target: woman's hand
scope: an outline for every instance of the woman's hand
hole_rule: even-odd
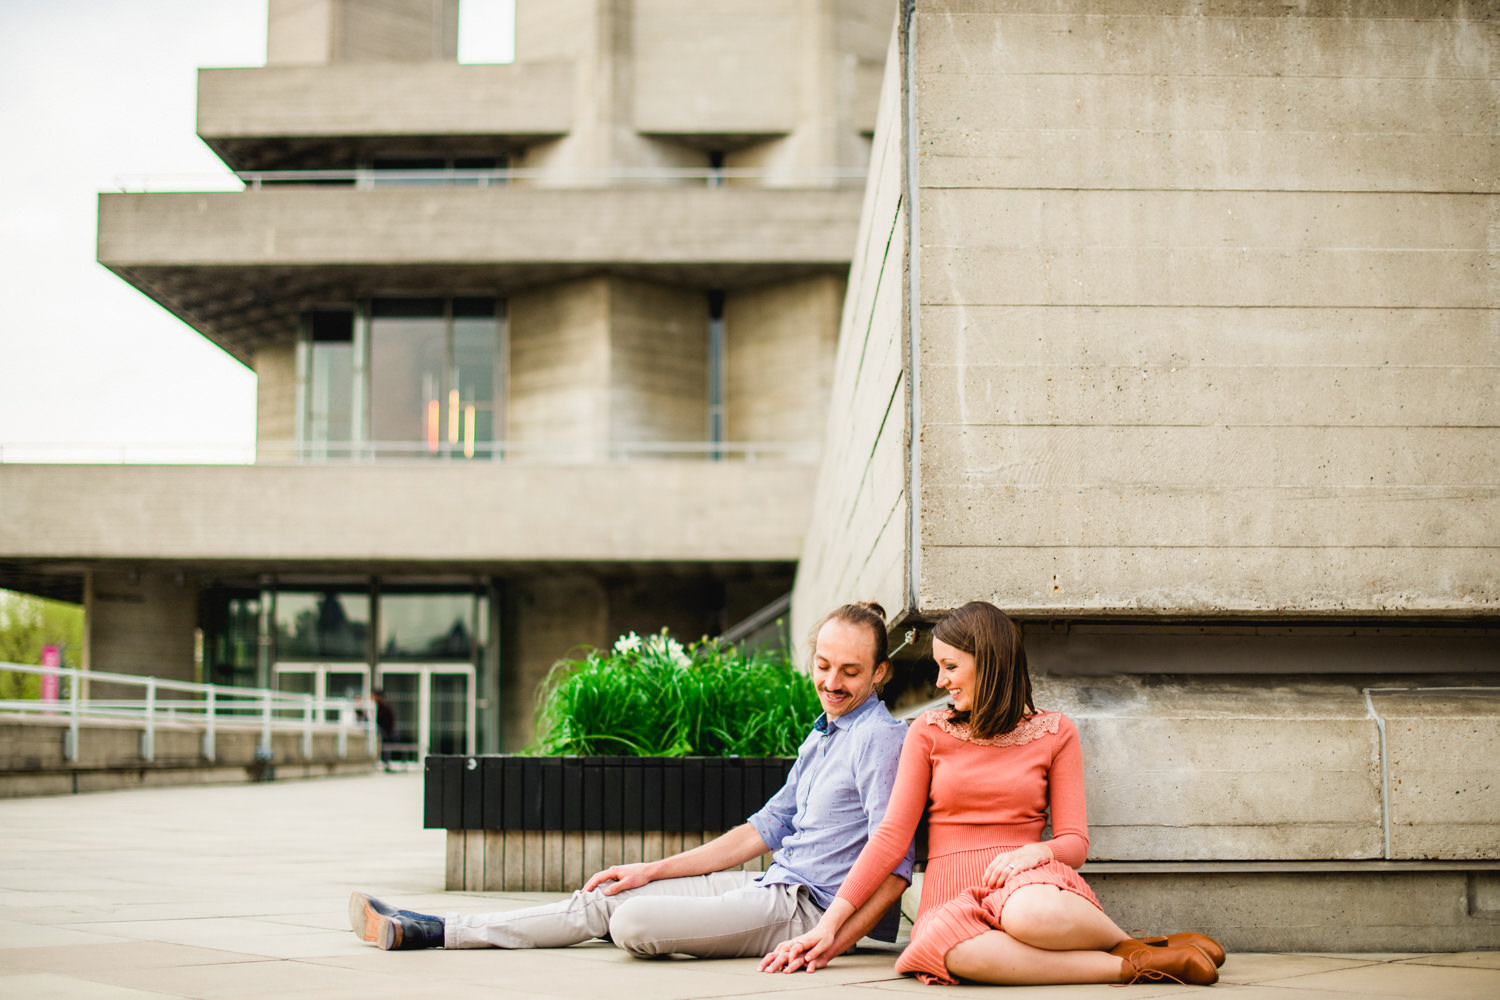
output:
[[[821,922],[811,930],[798,937],[784,941],[762,959],[758,969],[763,972],[794,972],[804,968],[810,973],[830,960],[829,954],[836,938],[837,927],[825,927],[825,922]]]
[[[1013,875],[1039,866],[1053,860],[1053,854],[1050,848],[1042,844],[1023,845],[1014,851],[999,853],[988,865],[983,876],[983,884],[990,888],[998,888]]]

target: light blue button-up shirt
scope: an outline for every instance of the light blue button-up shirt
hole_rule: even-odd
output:
[[[834,720],[820,715],[813,731],[799,748],[797,760],[784,786],[748,821],[773,852],[773,863],[757,881],[766,884],[790,883],[806,886],[817,904],[826,909],[886,811],[907,727],[893,718],[878,697],[872,694],[864,704]],[[871,934],[882,940],[895,940],[899,915],[894,908]],[[910,881],[914,852],[910,845],[894,873]]]

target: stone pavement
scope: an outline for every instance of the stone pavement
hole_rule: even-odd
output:
[[[478,912],[556,897],[549,894],[463,894],[442,892],[444,832],[420,830],[421,775],[405,773],[248,785],[157,789],[0,801],[0,997],[11,999],[147,1000],[151,998],[284,998],[372,1000],[431,996],[445,1000],[561,997],[654,1000],[779,995],[791,1000],[876,1000],[893,995],[994,995],[999,988],[935,988],[893,975],[890,951],[846,956],[815,975],[768,976],[755,972],[755,961],[638,961],[602,942],[553,951],[382,952],[357,940],[346,926],[346,899],[351,888],[364,888],[411,908]],[[1500,951],[1451,955],[1231,955],[1214,994],[1228,1000],[1349,1000],[1354,997],[1500,998]],[[1180,996],[1194,990],[1169,984],[1120,989],[1102,986],[1010,988],[1006,997],[1109,998]]]

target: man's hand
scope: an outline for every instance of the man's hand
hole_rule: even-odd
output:
[[[640,887],[652,881],[654,877],[650,870],[651,866],[645,863],[623,865],[616,865],[595,874],[582,886],[584,891],[590,891],[605,883],[612,883],[603,889],[604,895],[612,895],[625,890]]]

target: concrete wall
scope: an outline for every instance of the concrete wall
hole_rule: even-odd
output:
[[[920,226],[918,607],[931,614],[980,596],[1023,615],[1149,613],[1492,614],[1500,599],[1500,550],[1492,546],[1500,503],[1494,436],[1500,323],[1493,287],[1500,202],[1495,140],[1500,34],[1479,5],[1434,6],[1408,18],[1356,6],[1266,18],[1261,4],[1221,3],[1207,16],[1194,6],[1140,0],[1096,16],[1094,4],[919,3],[916,18]]]
[[[907,609],[906,550],[907,521],[906,460],[905,298],[908,226],[902,192],[904,172],[900,125],[900,64],[893,41],[885,78],[869,180],[864,195],[860,229],[842,314],[823,451],[806,544],[802,552],[792,610],[792,634],[799,642],[813,623],[829,609],[852,600],[877,599],[892,616]]]
[[[109,673],[144,675],[189,682],[202,681],[195,676],[194,631],[197,626],[197,581],[189,575],[138,570],[117,572],[92,570],[91,586],[87,587],[84,615],[89,667]],[[101,682],[91,683],[88,695],[95,698],[141,698],[141,689],[108,685]],[[149,539],[134,534],[117,540],[124,545],[149,544]]]
[[[845,281],[831,275],[734,292],[726,296],[724,310],[725,343],[725,405],[727,438],[738,441],[802,441],[820,444],[826,423]]]

